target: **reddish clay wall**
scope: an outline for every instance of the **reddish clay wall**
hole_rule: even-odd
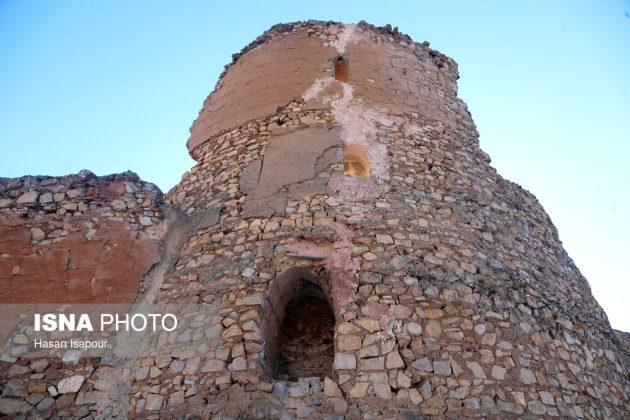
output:
[[[28,177],[0,180],[0,303],[129,303],[136,298],[142,277],[158,260],[158,243],[155,230],[162,220],[161,193],[154,185],[140,181],[136,174],[129,173],[100,177],[86,171],[80,174],[63,177]]]
[[[216,88],[205,101],[198,117],[191,127],[191,134],[187,144],[189,152],[196,158],[193,150],[220,133],[234,129],[249,121],[269,116],[294,99],[306,98],[305,109],[330,108],[333,95],[342,93],[339,84],[327,83],[327,78],[334,80],[335,63],[341,52],[349,62],[349,75],[355,96],[369,106],[384,107],[389,113],[398,114],[419,112],[428,117],[445,122],[452,126],[458,121],[458,115],[450,109],[464,104],[457,97],[457,67],[454,61],[431,49],[425,44],[417,44],[402,38],[397,42],[383,42],[375,28],[360,24],[350,39],[338,39],[322,35],[305,26],[294,25],[285,32],[268,31],[264,42],[240,55],[219,81]],[[322,95],[304,96],[316,80],[321,78]],[[331,24],[328,31],[336,34],[342,30],[340,25]]]

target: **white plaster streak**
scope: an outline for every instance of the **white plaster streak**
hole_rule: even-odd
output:
[[[346,46],[351,43],[358,41],[360,38],[360,32],[356,30],[356,25],[352,24],[344,24],[344,28],[335,41],[331,41],[329,45],[337,49],[340,54],[344,54]]]
[[[308,101],[316,97],[336,79],[330,76],[326,76],[315,80],[311,86],[302,94],[303,101]]]
[[[324,77],[315,80],[301,97],[306,101],[316,98],[329,86],[333,83],[339,83],[343,92],[340,96],[320,98],[324,103],[331,102],[331,112],[341,127],[341,139],[344,144],[356,144],[363,145],[367,151],[370,174],[370,178],[385,175],[389,169],[389,164],[387,154],[387,147],[377,141],[377,123],[390,127],[394,122],[393,118],[385,112],[374,107],[368,107],[361,101],[353,96],[354,87],[349,83],[344,83],[337,81],[332,77]],[[345,176],[333,183],[340,187],[340,198],[358,198],[363,194],[356,194],[361,190],[367,193],[375,188],[373,182],[367,182],[357,177]],[[365,35],[353,25],[344,25],[336,40],[327,44],[337,49],[339,54],[344,54],[348,45],[365,39]]]
[[[331,102],[332,113],[341,126],[341,137],[344,144],[359,144],[365,146],[367,151],[370,168],[370,175],[379,176],[387,172],[389,167],[386,146],[382,144],[378,143],[376,136],[377,132],[376,122],[386,126],[391,126],[394,122],[392,118],[376,109],[371,107],[367,107],[359,100],[354,99],[353,94],[353,87],[348,84],[343,84],[343,94],[341,98],[336,99]]]

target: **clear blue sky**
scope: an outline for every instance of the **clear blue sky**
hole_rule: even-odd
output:
[[[168,191],[193,164],[185,148],[189,127],[224,66],[232,55],[274,23],[310,19],[356,22],[362,19],[377,25],[391,23],[420,43],[425,40],[460,63],[460,96],[468,103],[481,135],[481,144],[501,174],[534,193],[549,212],[571,257],[589,280],[595,294],[616,328],[630,331],[630,221],[630,144],[630,0],[574,1],[306,1],[222,2],[200,1],[42,1],[0,0],[0,144],[2,152],[0,176],[13,177],[29,174],[63,175],[87,168],[100,175],[131,169]]]

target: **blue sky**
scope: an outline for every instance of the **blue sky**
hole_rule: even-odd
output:
[[[500,173],[535,194],[551,216],[568,251],[589,282],[614,327],[630,332],[630,318],[626,300],[630,297],[630,188],[630,141],[630,0],[578,1],[351,1],[231,2],[191,1],[38,1],[0,0],[0,144],[2,152],[0,176],[13,177],[28,174],[62,175],[88,169],[100,175],[131,169],[167,192],[193,164],[185,148],[189,128],[223,68],[240,49],[273,24],[288,21],[315,19],[355,22],[363,19],[380,26],[390,22],[418,42],[426,41],[460,63],[460,96],[468,104],[479,130],[481,144]]]

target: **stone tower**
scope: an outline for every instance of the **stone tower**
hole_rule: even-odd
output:
[[[497,175],[478,143],[478,133],[465,104],[457,96],[458,65],[451,59],[391,28],[310,21],[274,26],[232,58],[192,126],[187,148],[197,163],[163,199],[155,198],[126,223],[141,241],[154,241],[158,262],[138,282],[135,300],[179,306],[189,322],[185,331],[148,337],[136,356],[114,362],[105,357],[67,366],[51,360],[56,372],[88,378],[83,386],[63,395],[76,395],[73,407],[102,417],[115,412],[141,417],[197,414],[220,418],[400,418],[519,417],[628,418],[630,407],[628,334],[613,330],[584,278],[563,249],[555,228],[534,195]],[[112,195],[101,194],[92,207],[109,221]],[[17,202],[0,201],[4,211],[18,211]],[[22,182],[19,192],[6,199],[30,192]],[[96,180],[94,189],[104,191],[103,181]],[[11,366],[29,365],[16,357]],[[124,188],[115,200],[125,202]],[[126,214],[135,206],[117,209]]]

